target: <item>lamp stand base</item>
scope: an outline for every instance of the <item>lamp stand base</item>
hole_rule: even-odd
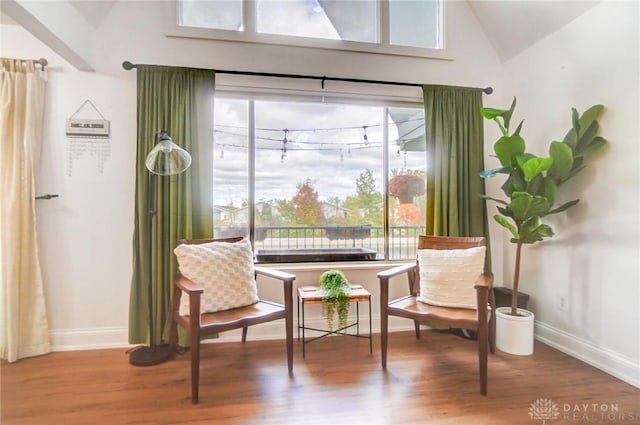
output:
[[[163,344],[151,347],[147,346],[141,346],[134,349],[129,353],[129,361],[131,365],[138,366],[151,366],[159,364],[169,360],[170,356],[169,344]]]

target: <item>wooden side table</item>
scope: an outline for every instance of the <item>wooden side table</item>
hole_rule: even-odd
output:
[[[302,330],[303,360],[306,355],[306,344],[333,334],[369,339],[370,353],[372,353],[372,341],[371,294],[361,285],[351,285],[349,296],[349,301],[356,304],[356,321],[341,328],[334,330],[312,328],[305,325],[305,304],[317,304],[322,302],[323,293],[318,286],[303,286],[298,288],[298,339],[300,339],[300,334]],[[360,302],[368,302],[369,322],[369,331],[368,335],[360,335],[360,321],[359,306]],[[305,330],[311,330],[323,333],[307,340],[305,337]],[[355,334],[346,332],[346,330],[353,327],[357,328]]]

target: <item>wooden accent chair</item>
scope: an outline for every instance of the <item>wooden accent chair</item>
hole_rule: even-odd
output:
[[[382,367],[387,368],[388,322],[388,316],[395,316],[414,320],[416,339],[420,338],[420,323],[423,322],[470,330],[477,332],[481,395],[487,395],[487,351],[495,352],[495,321],[494,317],[495,305],[492,288],[493,278],[492,273],[480,273],[475,282],[469,282],[476,289],[477,303],[477,309],[445,307],[428,304],[418,300],[420,287],[420,273],[418,261],[414,264],[403,265],[378,273],[380,289],[381,339],[381,351]],[[419,236],[418,249],[456,250],[482,246],[486,246],[485,237],[447,237]],[[391,278],[404,274],[408,276],[409,294],[389,302],[389,282]]]
[[[285,318],[287,360],[289,373],[293,371],[293,300],[292,289],[295,275],[271,269],[253,267],[255,272],[254,279],[260,275],[270,278],[263,282],[255,282],[261,285],[272,279],[282,281],[284,296],[284,305],[264,300],[258,300],[253,304],[216,312],[201,312],[201,298],[206,297],[205,288],[186,277],[179,270],[174,282],[172,304],[172,318],[169,338],[171,358],[175,358],[177,343],[177,326],[184,328],[188,333],[190,340],[191,372],[191,396],[193,405],[199,402],[199,381],[200,341],[205,337],[231,330],[242,328],[242,342],[246,342],[247,332],[249,326]],[[180,240],[177,245],[195,245],[213,242],[239,243],[244,238],[235,238],[188,240]],[[188,294],[188,313],[180,313],[181,293]],[[254,259],[250,253],[250,260],[252,265]]]

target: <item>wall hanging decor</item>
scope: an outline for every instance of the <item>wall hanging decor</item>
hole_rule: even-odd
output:
[[[66,121],[66,133],[68,140],[67,174],[70,178],[73,173],[73,165],[74,161],[80,159],[86,153],[97,159],[97,169],[101,174],[104,170],[104,163],[111,153],[110,140],[110,121],[105,118],[91,101],[87,99],[80,106]]]

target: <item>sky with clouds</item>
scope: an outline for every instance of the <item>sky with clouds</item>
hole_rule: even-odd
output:
[[[356,193],[356,179],[367,169],[372,170],[378,191],[382,192],[383,132],[384,108],[358,105],[289,102],[255,101],[256,151],[256,199],[261,202],[276,199],[291,199],[297,192],[297,186],[309,179],[322,201],[336,197],[343,199]],[[214,188],[217,205],[239,204],[247,198],[248,176],[248,101],[242,100],[217,98],[215,108],[215,160]],[[406,165],[406,169],[424,169],[424,152],[397,153],[398,130],[389,118],[389,169],[403,169]],[[286,153],[283,158],[285,131],[286,128]],[[363,140],[366,126],[367,141]]]

